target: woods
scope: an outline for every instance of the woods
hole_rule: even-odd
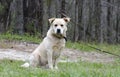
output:
[[[68,26],[68,31],[67,35],[70,40],[74,41],[93,42],[97,42],[102,43],[104,42],[113,44],[120,43],[120,1],[118,0],[0,0],[0,33],[4,33],[8,32],[13,34],[16,33],[22,35],[26,33],[30,34],[31,35],[39,35],[41,38],[45,36],[47,31],[49,27],[48,19],[52,17],[64,17],[69,16],[71,19],[71,21]]]

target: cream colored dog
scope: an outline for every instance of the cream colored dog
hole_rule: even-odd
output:
[[[21,66],[23,67],[27,67],[32,66],[36,67],[37,66],[44,66],[49,65],[47,66],[51,69],[56,68],[54,69],[58,69],[57,65],[59,57],[63,48],[65,47],[66,39],[67,24],[70,20],[70,18],[50,18],[49,21],[51,25],[50,24],[50,29],[48,30],[47,35],[43,40],[39,46],[35,50],[31,55],[29,61],[29,63],[26,63]]]

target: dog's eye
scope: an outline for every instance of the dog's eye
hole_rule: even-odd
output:
[[[53,25],[56,27],[57,27],[57,24]]]
[[[63,27],[63,24],[61,24],[61,27]]]

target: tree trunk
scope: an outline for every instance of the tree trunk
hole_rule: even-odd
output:
[[[65,11],[65,2],[66,4],[65,0],[61,0],[61,9],[60,14],[61,12],[61,18],[66,17],[62,14],[66,14]]]
[[[103,43],[105,39],[106,41],[107,39],[107,29],[108,25],[107,16],[108,7],[105,7],[104,2],[104,1],[108,2],[106,1],[108,0],[101,0],[101,9],[100,22],[100,43]]]
[[[74,41],[78,41],[79,37],[79,30],[78,19],[79,21],[78,16],[79,16],[78,13],[79,8],[80,8],[78,3],[80,2],[77,0],[75,0],[75,19],[74,32],[74,36],[73,37]]]
[[[87,31],[87,30],[89,23],[88,25],[89,21],[89,0],[85,0],[83,1],[83,5],[82,10],[83,8],[82,13],[82,22],[81,23],[83,27],[83,33],[82,31],[83,35],[82,40],[85,41],[87,41],[86,37],[87,39],[87,33],[86,35]]]
[[[24,31],[23,27],[24,23],[23,16],[23,0],[13,0],[13,1],[10,6],[10,18],[11,16],[10,21],[10,27],[12,31],[12,32],[22,34],[24,33],[23,29]]]

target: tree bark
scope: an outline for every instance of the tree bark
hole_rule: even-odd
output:
[[[11,28],[10,32],[11,31],[14,33],[23,34],[24,33],[23,24],[24,26],[23,13],[23,0],[13,0],[13,1],[10,6],[10,18],[11,16],[10,21],[10,30]]]
[[[107,41],[107,29],[108,25],[107,16],[108,7],[105,7],[104,5],[104,1],[108,2],[106,1],[108,0],[101,0],[101,9],[100,22],[100,43],[103,43],[106,39]]]

